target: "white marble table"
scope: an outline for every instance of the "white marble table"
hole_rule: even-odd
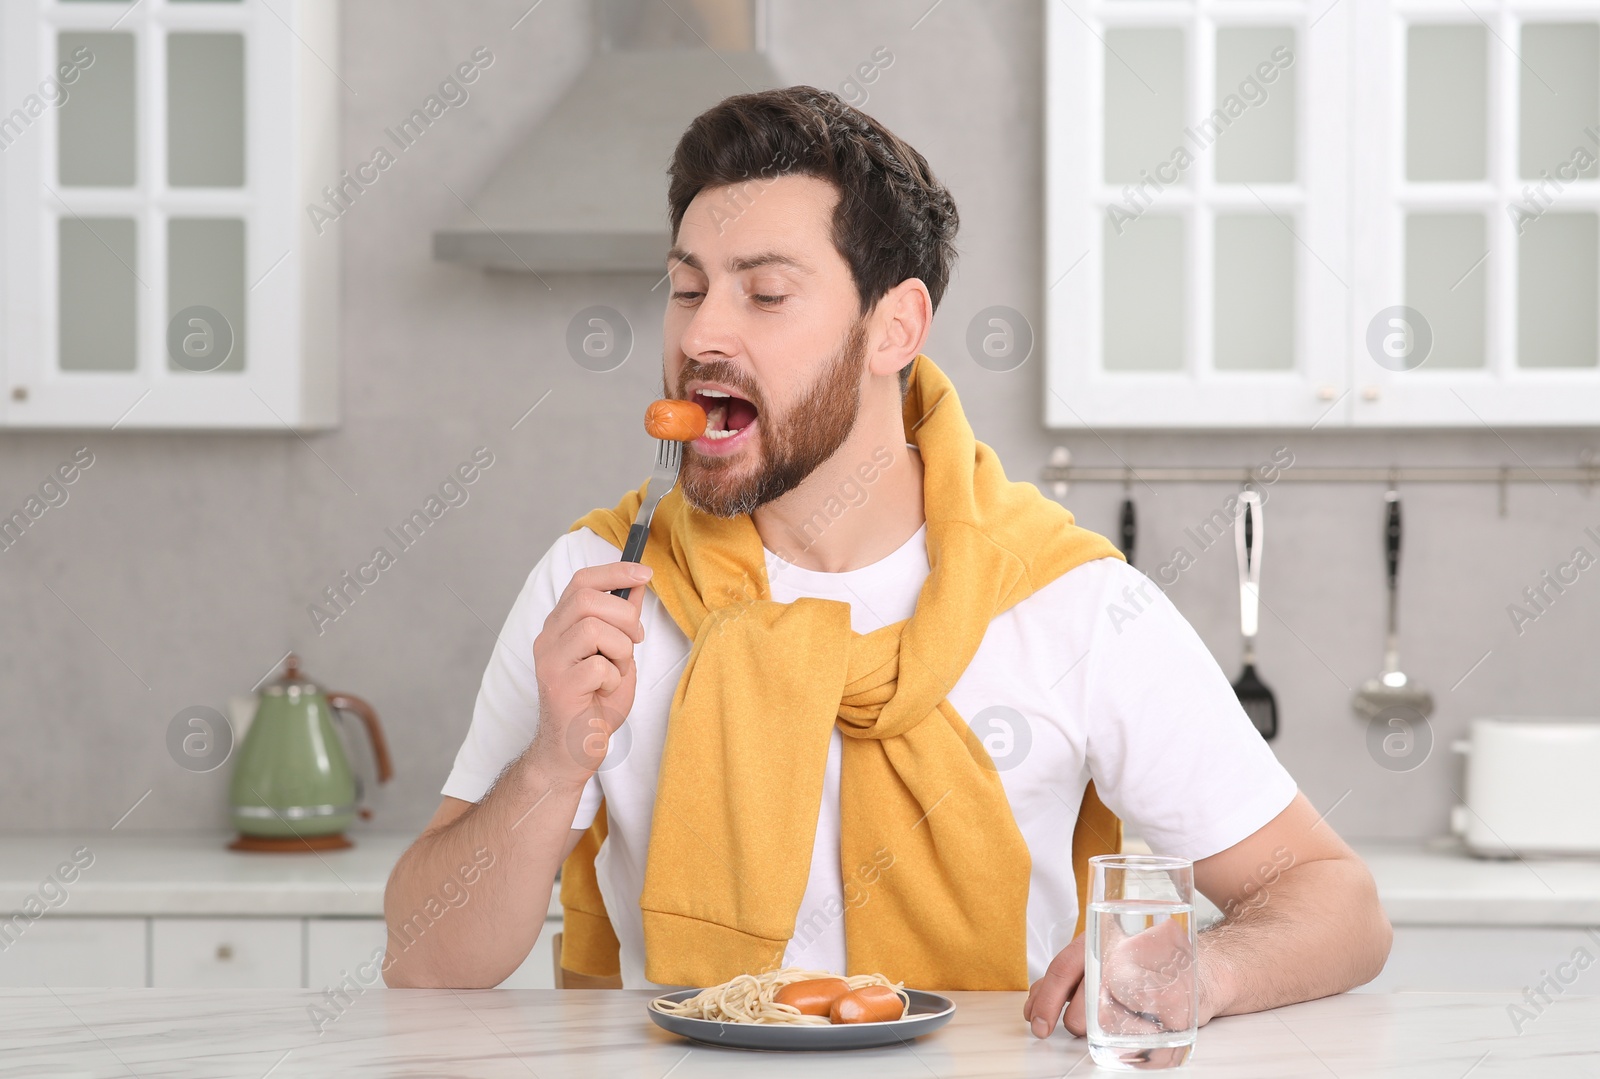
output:
[[[939,1079],[1102,1074],[1086,1058],[1086,1043],[1060,1032],[1043,1043],[1030,1036],[1020,1018],[1022,993],[957,993],[958,1014],[947,1027],[905,1047],[844,1053],[779,1055],[695,1046],[656,1028],[644,1014],[648,992],[552,990],[400,991],[373,989],[353,997],[319,1034],[308,1009],[328,1005],[322,993],[287,991],[37,990],[0,990],[0,1071],[29,1076],[291,1079],[316,1076],[512,1077],[529,1078],[636,1076],[651,1079],[763,1075]],[[1487,1079],[1600,1076],[1600,997],[1560,996],[1518,1034],[1508,1013],[1509,994],[1344,995],[1255,1015],[1221,1018],[1201,1030],[1197,1056],[1175,1075],[1249,1077],[1322,1076],[1336,1078],[1391,1076]]]

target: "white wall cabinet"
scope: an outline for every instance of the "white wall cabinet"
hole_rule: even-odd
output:
[[[1490,0],[1449,11],[1413,0],[1350,6],[1354,37],[1362,44],[1351,118],[1366,130],[1354,143],[1352,210],[1353,385],[1350,422],[1354,426],[1600,425],[1600,419],[1600,112],[1600,5],[1589,0],[1542,6],[1515,0]],[[1417,315],[1407,333],[1432,339],[1425,362],[1375,363],[1363,341],[1369,317],[1393,305],[1405,305]]]
[[[1045,421],[1049,427],[1189,428],[1570,426],[1600,424],[1600,1],[1572,0],[1556,7],[1490,0],[1468,7],[1416,0],[1311,5],[1277,0],[1088,0],[1071,8],[1047,2],[1046,128]]]
[[[1057,4],[1047,5],[1047,366],[1046,423],[1053,427],[1210,427],[1310,425],[1335,404],[1346,384],[1344,276],[1346,122],[1340,88],[1348,49],[1344,21],[1330,15],[1309,34],[1310,6],[1250,3],[1135,4],[1104,0],[1084,6],[1083,18]]]
[[[0,425],[12,427],[274,429],[331,426],[337,417],[338,230],[314,224],[307,208],[327,201],[322,189],[344,184],[337,157],[337,117],[344,90],[329,63],[338,63],[337,5],[318,0],[183,0],[91,3],[33,0],[0,6],[0,100],[10,112],[0,117]]]

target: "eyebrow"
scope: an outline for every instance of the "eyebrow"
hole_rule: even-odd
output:
[[[728,272],[740,272],[771,265],[783,266],[807,274],[814,272],[809,267],[797,259],[776,251],[768,251],[752,255],[730,258],[727,263]],[[697,256],[678,246],[674,246],[668,253],[667,257],[669,264],[681,263],[701,272],[705,272],[703,264]]]

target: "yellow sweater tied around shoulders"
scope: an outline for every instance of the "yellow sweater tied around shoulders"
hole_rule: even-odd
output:
[[[656,983],[703,987],[780,966],[806,890],[830,737],[835,725],[844,733],[839,803],[847,974],[879,972],[910,986],[934,990],[1026,990],[1026,913],[1031,861],[994,763],[946,695],[968,667],[992,619],[1081,562],[1121,555],[1107,538],[1075,525],[1072,514],[1028,483],[1009,481],[991,447],[976,441],[949,379],[926,355],[917,355],[903,403],[904,431],[922,454],[928,574],[911,617],[862,635],[852,630],[849,604],[806,596],[784,604],[770,599],[762,542],[749,515],[721,519],[689,507],[675,487],[656,508],[643,561],[655,571],[649,585],[692,646],[672,702],[656,793],[641,901],[647,978]],[[566,911],[561,964],[569,971],[603,978],[619,973],[618,944],[597,885],[594,862],[607,830],[605,807],[564,866],[561,896]],[[1120,850],[1121,825],[1088,786],[1071,848],[1083,927],[1088,856]],[[620,549],[644,495],[642,486],[611,509],[594,509],[571,527],[588,527]]]

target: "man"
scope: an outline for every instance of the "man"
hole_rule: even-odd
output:
[[[956,206],[915,149],[829,93],[796,87],[730,98],[699,117],[680,141],[670,169],[671,291],[664,320],[663,392],[707,407],[709,433],[686,446],[678,487],[660,504],[642,566],[617,559],[641,494],[586,516],[540,559],[509,615],[437,814],[391,875],[385,912],[395,928],[477,851],[494,858],[465,901],[418,932],[393,933],[385,974],[390,986],[493,987],[518,967],[537,940],[551,883],[564,861],[565,967],[592,976],[620,972],[622,985],[704,984],[778,965],[886,974],[922,988],[1029,988],[1024,1018],[1041,1038],[1059,1022],[1084,1032],[1082,906],[1068,840],[1102,801],[1159,852],[1194,860],[1196,886],[1228,915],[1199,938],[1200,1020],[1338,993],[1372,978],[1386,961],[1391,935],[1366,867],[1320,818],[1251,727],[1214,660],[1158,588],[1032,486],[1006,480],[990,448],[974,440],[951,383],[921,350],[953,264]],[[1130,623],[1107,615],[1132,594],[1141,612]]]

